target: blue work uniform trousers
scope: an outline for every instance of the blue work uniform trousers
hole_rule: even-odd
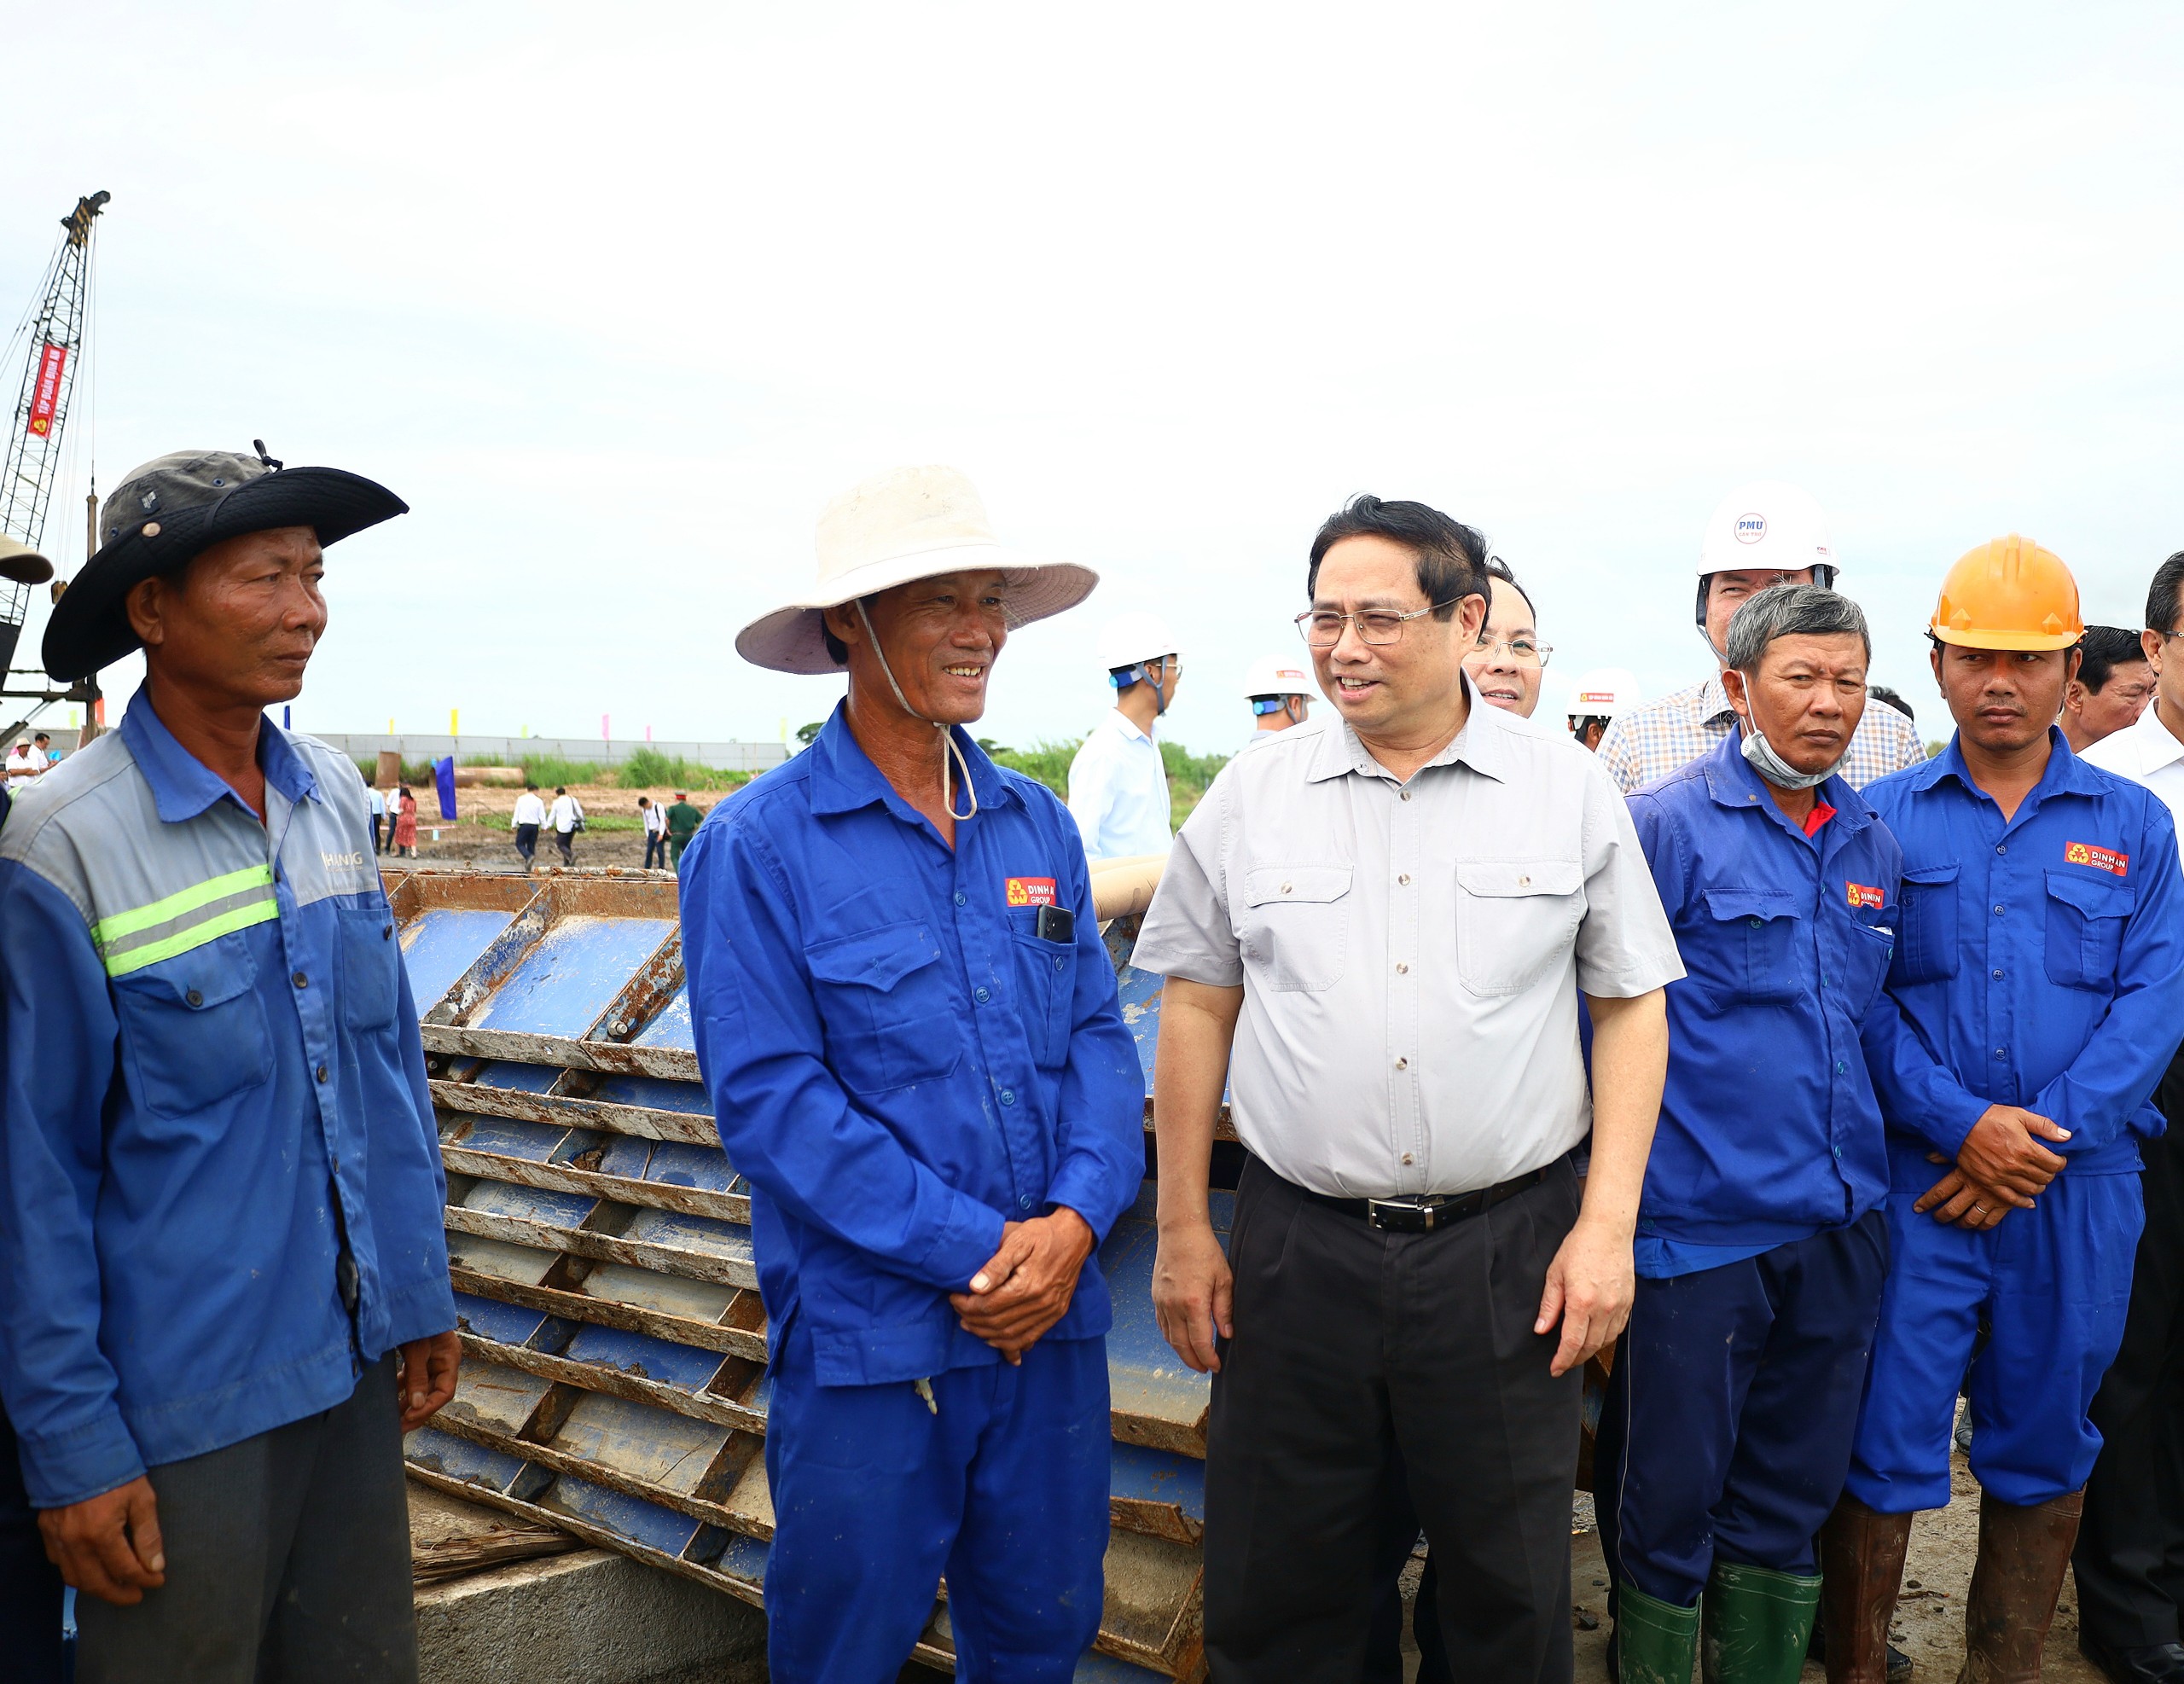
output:
[[[1619,1344],[1595,1447],[1595,1508],[1611,1579],[1678,1607],[1696,1605],[1717,1559],[1792,1574],[1815,1574],[1812,1541],[1842,1492],[1890,1257],[1886,1221],[1879,1212],[1729,1264],[1664,1279],[1638,1279],[1632,1315]]]
[[[1016,1368],[1002,1362],[932,1375],[932,1408],[912,1383],[825,1387],[816,1382],[809,1331],[793,1319],[776,1362],[764,1452],[776,1524],[764,1578],[770,1675],[779,1684],[892,1684],[931,1616],[944,1571],[959,1679],[966,1684],[1041,1684],[1069,1680],[1100,1626],[1108,1529],[1111,1435],[1105,1339],[1041,1340]]]
[[[1968,1364],[1973,1433],[1969,1464],[1984,1490],[2008,1505],[2032,1507],[2077,1490],[2087,1482],[2101,1443],[2088,1410],[2122,1339],[2144,1207],[2137,1174],[2076,1176],[2066,1168],[2028,1210],[2013,1210],[1992,1229],[1974,1233],[1913,1211],[1918,1193],[1892,1192],[1886,1202],[1892,1256],[1848,1482],[1849,1492],[1877,1513],[1900,1513],[1943,1507],[1950,1501],[1949,1453],[1955,1402]],[[1974,1343],[1983,1311],[1992,1333],[1973,1362]]]

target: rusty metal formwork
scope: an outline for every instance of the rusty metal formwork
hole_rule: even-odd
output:
[[[456,1399],[404,1445],[413,1475],[427,1483],[551,1524],[759,1604],[773,1518],[762,1453],[768,1403],[765,1319],[755,1279],[746,1187],[723,1153],[696,1066],[671,879],[575,872],[533,878],[420,869],[387,880],[422,1029],[448,1182],[447,1236],[466,1359]],[[1200,1539],[1208,1379],[1182,1366],[1159,1334],[1152,1312],[1153,1185],[1101,1249],[1116,1310],[1108,1343],[1114,1440],[1106,1601],[1099,1638],[1077,1677],[1101,1683],[1202,1677]],[[1127,935],[1111,930],[1125,1008],[1150,1080],[1159,983],[1126,966]],[[944,1588],[915,1657],[953,1669]],[[1229,1194],[1216,1193],[1216,1221],[1225,1234]]]

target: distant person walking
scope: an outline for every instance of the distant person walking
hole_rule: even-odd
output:
[[[683,853],[694,836],[704,816],[700,810],[690,803],[687,791],[677,791],[675,804],[667,809],[665,817],[671,867],[678,871]]]
[[[540,830],[547,817],[547,810],[534,782],[526,781],[523,793],[517,798],[512,816],[515,849],[523,861],[527,874],[535,868],[535,857]]]
[[[386,806],[385,797],[375,785],[367,785],[367,793],[373,851],[375,857],[384,851]]]
[[[417,839],[416,802],[410,790],[403,786],[398,791],[392,835],[392,851],[398,857],[415,857]]]
[[[668,861],[665,809],[642,795],[637,803],[642,823],[645,839],[644,869],[665,868]]]
[[[555,799],[551,805],[550,816],[555,844],[564,865],[573,865],[573,837],[584,827],[584,817],[580,804],[562,787],[557,786]]]

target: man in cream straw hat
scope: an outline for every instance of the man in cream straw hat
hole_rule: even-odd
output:
[[[723,802],[704,823],[682,866],[684,948],[697,1048],[726,1151],[752,1188],[752,1228],[774,1373],[765,1458],[776,1524],[767,1571],[770,1675],[783,1684],[892,1681],[926,1623],[944,1572],[961,1678],[1066,1681],[1098,1629],[1108,1519],[1107,1292],[1095,1253],[1142,1179],[1142,1077],[1095,921],[1085,857],[1067,810],[1040,783],[995,766],[962,728],[983,716],[991,669],[1013,628],[1075,606],[1097,582],[1085,567],[1028,560],[996,542],[975,490],[954,469],[921,467],[885,473],[834,500],[818,521],[816,590],[744,628],[736,648],[752,663],[786,672],[847,673],[848,694],[809,750]]]

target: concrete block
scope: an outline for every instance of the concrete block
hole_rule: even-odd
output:
[[[415,1601],[422,1684],[764,1684],[766,1628],[760,1611],[685,1579],[606,1551],[587,1551],[520,1563],[418,1590]]]

